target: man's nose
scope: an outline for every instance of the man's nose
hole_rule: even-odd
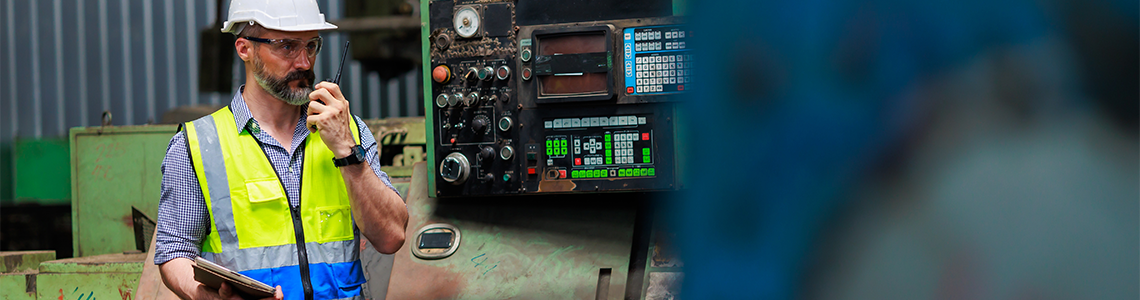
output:
[[[312,67],[313,58],[308,55],[304,53],[300,53],[293,61],[294,68],[305,70],[311,69]]]

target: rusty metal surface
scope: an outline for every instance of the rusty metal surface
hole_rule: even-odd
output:
[[[596,299],[600,274],[609,269],[608,291],[602,290],[602,299],[621,299],[624,295],[632,245],[635,209],[627,204],[628,194],[609,195],[529,197],[521,199],[438,199],[427,197],[427,169],[425,163],[417,163],[407,197],[410,218],[405,245],[396,253],[386,299]],[[434,222],[455,225],[462,233],[463,238],[457,251],[449,257],[435,260],[418,259],[411,254],[410,248],[416,244],[416,237],[410,235],[423,226]]]
[[[382,168],[390,177],[411,177],[413,163],[426,160],[425,151],[426,135],[425,117],[406,117],[404,118],[372,119],[364,120],[379,144],[380,157]]]

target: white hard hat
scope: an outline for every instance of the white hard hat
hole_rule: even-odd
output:
[[[244,26],[238,26],[243,22],[255,22],[265,28],[280,31],[307,31],[337,29],[336,25],[326,22],[315,0],[233,0],[230,5],[228,17],[220,31],[234,34]]]

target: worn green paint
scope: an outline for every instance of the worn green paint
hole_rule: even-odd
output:
[[[34,290],[30,293],[27,292],[27,283],[29,279],[34,280],[36,275],[34,273],[26,274],[0,274],[0,300],[32,300],[36,299],[35,291]]]
[[[75,258],[66,259],[43,262],[39,267],[39,271],[42,275],[48,273],[134,273],[141,274],[143,267],[143,262],[146,256],[146,253],[135,253],[133,254],[108,254]]]
[[[33,277],[35,281],[35,296],[30,298],[23,298],[15,297],[5,288],[2,295],[6,299],[70,299],[88,300],[101,299],[121,299],[128,300],[133,299],[134,290],[141,275],[146,254],[142,253],[133,254],[110,254],[58,260],[48,261],[40,263],[38,273]],[[14,278],[12,283],[3,283],[6,288],[11,284],[16,284]],[[19,288],[21,292],[26,289],[26,285]]]
[[[40,264],[47,261],[55,260],[56,256],[54,251],[4,251],[0,253],[0,273],[12,273],[32,271],[37,270]]]
[[[61,205],[68,204],[71,195],[69,181],[68,140],[60,138],[47,138],[43,139],[16,139],[12,155],[14,179],[14,204],[37,203],[43,205]]]
[[[153,125],[149,126],[98,127],[72,128],[70,132],[73,242],[74,256],[86,256],[127,251],[135,248],[131,217],[131,207],[135,206],[149,216],[156,217],[161,181],[160,165],[170,140],[177,130],[177,125]]]

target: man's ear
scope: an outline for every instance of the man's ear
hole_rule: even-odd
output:
[[[237,55],[245,62],[249,62],[252,58],[254,49],[251,41],[241,38],[237,38],[234,45]]]

